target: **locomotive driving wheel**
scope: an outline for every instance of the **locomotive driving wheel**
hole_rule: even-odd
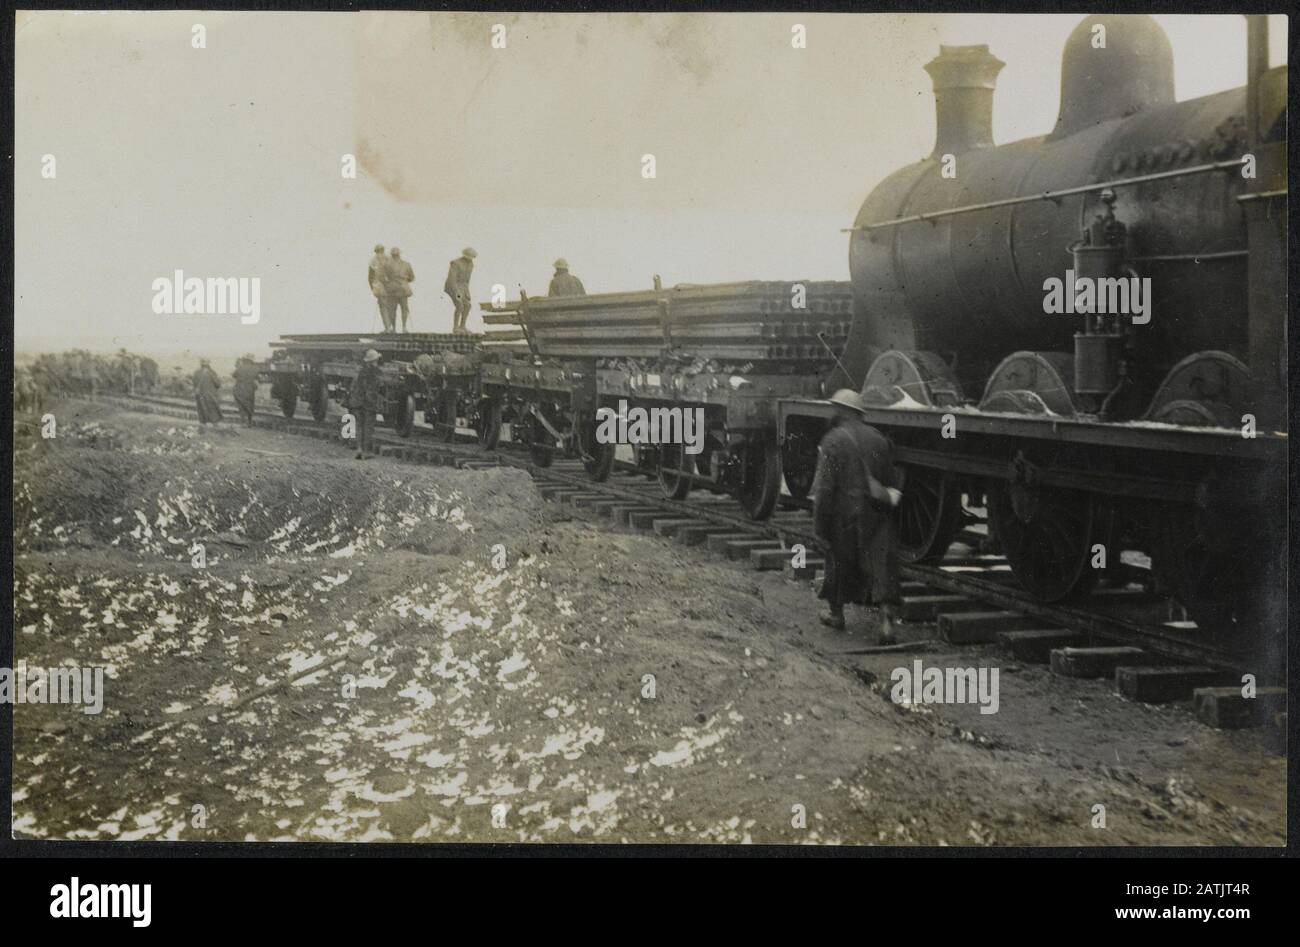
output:
[[[658,479],[662,493],[667,499],[684,500],[692,488],[692,480],[681,473],[688,459],[681,444],[661,444],[658,450]]]
[[[909,400],[923,406],[949,406],[961,404],[963,399],[961,387],[947,363],[937,353],[922,351],[908,351],[888,350],[874,360],[866,375],[861,394],[867,404],[896,404]]]
[[[1072,353],[1021,351],[1006,357],[990,376],[980,403],[980,410],[987,412],[1075,417],[1080,411],[1074,393],[1074,369]]]
[[[1211,476],[1198,485],[1194,503],[1162,507],[1154,517],[1152,565],[1162,585],[1185,609],[1201,631],[1224,644],[1249,649],[1277,638],[1266,633],[1285,626],[1285,565],[1279,551],[1286,549],[1284,500],[1267,497],[1268,489],[1251,490],[1244,484]]]
[[[897,509],[898,559],[905,563],[931,563],[941,560],[957,535],[962,522],[961,494],[951,476],[940,470],[924,467],[908,467],[901,500]]]
[[[1209,473],[1197,484],[1193,503],[1161,507],[1153,518],[1152,567],[1164,587],[1187,611],[1200,629],[1229,645],[1249,647],[1275,639],[1263,634],[1284,623],[1285,597],[1277,593],[1286,586],[1285,568],[1277,551],[1285,549],[1286,503],[1271,479],[1261,480],[1245,468]],[[1153,402],[1148,416],[1157,421],[1187,426],[1236,425],[1248,407],[1242,400],[1248,379],[1245,367],[1225,353],[1207,352],[1184,360],[1171,372]]]
[[[1092,567],[1093,547],[1099,543],[1107,547],[1107,555],[1118,555],[1119,550],[1109,548],[1113,521],[1112,509],[1092,494],[1045,485],[1038,482],[1037,468],[1020,454],[1013,463],[1015,471],[1013,479],[991,483],[988,492],[988,520],[1012,571],[1023,587],[1042,602],[1056,602],[1091,588],[1100,570]],[[1055,465],[1065,469],[1080,462],[1072,454],[1057,456]]]
[[[736,494],[741,506],[750,518],[756,520],[765,520],[771,515],[779,496],[782,475],[780,452],[773,432],[764,432],[750,437],[740,448],[738,460],[738,482]]]

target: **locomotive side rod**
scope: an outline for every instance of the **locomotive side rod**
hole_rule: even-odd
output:
[[[1245,163],[1245,159],[1233,159],[1185,168],[1101,182],[1037,194],[1021,196],[962,206],[932,213],[923,213],[880,222],[841,229],[845,233],[878,230],[915,222],[933,222],[940,219],[979,211],[1047,200],[1055,202],[1067,197],[1096,191],[1239,168]]]

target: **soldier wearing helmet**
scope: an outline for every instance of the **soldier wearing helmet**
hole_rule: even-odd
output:
[[[374,431],[376,416],[382,404],[381,379],[379,369],[380,353],[372,348],[365,353],[362,364],[351,388],[348,406],[356,419],[356,459],[363,460],[370,454],[376,453],[374,443]]]
[[[560,258],[555,261],[554,265],[556,272],[549,286],[548,296],[552,297],[563,296],[582,296],[586,295],[584,287],[580,279],[569,272],[569,264],[564,258]]]
[[[217,394],[221,384],[219,378],[211,366],[210,360],[204,357],[200,361],[200,367],[193,375],[193,384],[200,425],[219,424],[223,418]]]
[[[477,252],[472,248],[466,247],[458,258],[450,262],[448,275],[444,285],[444,290],[454,302],[453,333],[462,333],[466,331],[465,327],[470,309],[470,299],[469,284]]]
[[[880,431],[864,422],[865,406],[859,394],[849,389],[840,389],[829,400],[835,407],[835,416],[818,449],[818,461],[812,490],[815,532],[825,548],[827,565],[820,597],[828,602],[829,612],[821,617],[822,623],[837,630],[845,629],[844,604],[874,604],[880,608],[880,642],[885,645],[894,641],[891,610],[900,601],[893,510],[901,498],[890,443]]]
[[[397,297],[394,290],[395,274],[390,260],[384,253],[385,247],[381,244],[375,244],[374,253],[368,264],[368,282],[373,295],[376,299],[383,326],[386,333],[395,332]]]

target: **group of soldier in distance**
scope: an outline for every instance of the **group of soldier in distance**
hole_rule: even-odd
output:
[[[893,448],[885,434],[865,422],[866,406],[858,392],[844,388],[830,397],[836,413],[820,444],[812,491],[814,529],[826,558],[825,578],[819,594],[829,605],[820,622],[838,632],[846,629],[845,605],[870,603],[878,607],[880,643],[894,642],[892,609],[900,600],[894,512],[901,498],[902,480],[892,461]],[[99,393],[134,394],[163,390],[175,395],[193,395],[201,425],[219,425],[224,421],[219,395],[222,382],[206,357],[188,379],[176,368],[170,378],[162,379],[155,361],[122,351],[111,357],[78,351],[38,357],[32,365],[15,367],[15,409],[39,413],[46,402],[61,397],[96,397]],[[378,244],[368,267],[368,286],[376,299],[386,334],[397,332],[396,314],[400,312],[402,332],[409,331],[413,270],[395,246],[386,254]],[[364,459],[376,453],[374,434],[377,414],[382,410],[380,353],[372,348],[365,352],[346,404],[354,419],[356,459]],[[470,283],[476,252],[468,246],[450,264],[444,290],[453,304],[452,333],[463,334],[470,307]],[[239,359],[233,373],[233,396],[244,426],[252,426],[259,378],[257,359],[247,354]],[[549,296],[586,295],[584,287],[563,258],[555,260],[555,273],[549,287]]]

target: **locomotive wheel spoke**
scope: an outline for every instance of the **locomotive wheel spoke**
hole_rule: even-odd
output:
[[[1103,517],[1098,514],[1095,500],[1088,494],[1042,488],[1036,488],[1037,502],[1030,504],[1031,511],[1023,522],[1013,507],[1010,485],[1002,484],[990,488],[989,509],[1003,553],[1016,577],[1026,589],[1043,601],[1058,601],[1090,587],[1095,578],[1095,571],[1091,567],[1091,550]]]
[[[941,560],[959,530],[961,509],[960,496],[949,478],[941,472],[922,468],[909,468],[899,509],[898,554],[900,561],[907,563],[929,563]]]

